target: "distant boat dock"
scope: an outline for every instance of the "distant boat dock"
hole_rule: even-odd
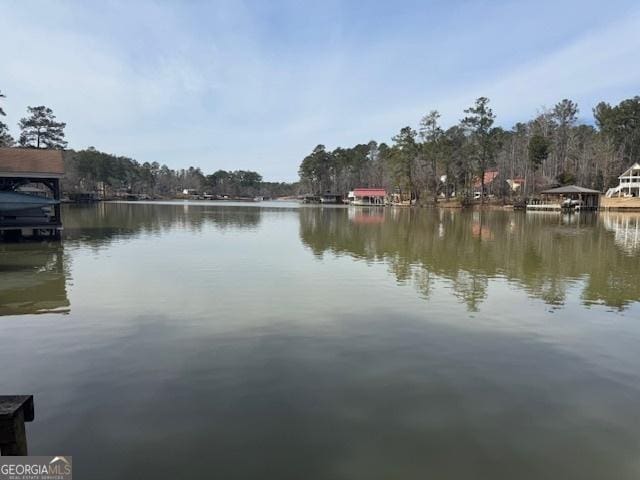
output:
[[[598,210],[600,202],[600,191],[572,185],[549,189],[541,192],[541,199],[537,200],[526,205],[527,211],[554,211],[559,212],[590,211]]]

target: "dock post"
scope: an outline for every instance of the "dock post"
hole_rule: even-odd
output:
[[[11,396],[0,396],[0,454],[3,456],[28,456],[25,422],[31,422],[34,418],[34,404],[32,395],[13,395]]]

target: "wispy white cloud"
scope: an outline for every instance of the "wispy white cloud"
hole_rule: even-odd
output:
[[[489,75],[484,74],[461,83],[456,82],[449,88],[445,86],[434,93],[428,92],[409,99],[392,109],[378,112],[371,120],[375,130],[383,130],[392,122],[399,127],[408,124],[416,125],[423,114],[432,109],[438,109],[443,115],[442,121],[448,125],[456,123],[463,115],[463,111],[479,96],[489,96],[499,121],[508,126],[516,121],[529,119],[542,108],[552,106],[563,98],[577,99],[581,104],[583,118],[590,119],[594,100],[619,101],[627,96],[640,94],[640,63],[634,60],[640,50],[640,10],[626,15],[623,19],[584,33],[566,44],[557,46],[555,50],[541,54],[533,58],[521,58],[518,62],[497,68]]]
[[[478,95],[489,96],[502,123],[530,118],[541,105],[551,105],[565,96],[579,101],[585,115],[599,98],[614,101],[635,93],[640,81],[640,67],[635,58],[640,50],[640,16],[631,1],[600,7],[603,13],[586,11],[598,4],[572,1],[560,6],[550,0],[531,2],[455,3],[433,0],[391,9],[373,2],[364,10],[359,3],[340,2],[306,5],[290,2],[220,2],[212,4],[126,3],[15,3],[4,5],[0,21],[0,42],[6,46],[0,66],[0,89],[8,94],[6,109],[14,126],[27,105],[47,104],[68,124],[68,137],[73,148],[92,145],[104,150],[179,167],[200,163],[207,171],[218,168],[254,168],[270,179],[294,179],[300,159],[318,142],[332,146],[388,139],[403,125],[416,123],[424,112],[437,107],[446,123],[455,123]],[[557,14],[540,29],[536,26],[552,10]]]

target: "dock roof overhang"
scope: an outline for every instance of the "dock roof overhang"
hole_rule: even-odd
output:
[[[594,190],[574,185],[570,185],[568,186],[564,186],[542,191],[541,194],[555,195],[574,194],[591,194],[593,195],[598,194],[598,196],[601,192],[597,190]]]
[[[64,175],[64,164],[62,150],[26,148],[0,148],[0,177],[37,179],[60,178]]]
[[[378,188],[357,188],[353,190],[355,197],[386,197],[386,190]]]

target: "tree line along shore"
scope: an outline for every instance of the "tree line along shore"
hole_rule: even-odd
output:
[[[65,134],[66,123],[58,121],[52,110],[45,106],[27,107],[27,115],[18,122],[20,134],[17,140],[12,137],[6,124],[2,120],[6,113],[0,104],[0,147],[51,148],[64,150],[65,175],[61,181],[62,190],[66,195],[91,194],[98,198],[113,198],[140,197],[156,199],[185,197],[184,192],[206,193],[212,197],[251,198],[258,196],[272,198],[298,195],[298,183],[268,182],[257,172],[249,170],[219,170],[207,175],[198,167],[192,166],[186,169],[172,169],[157,162],[139,162],[135,159],[99,151],[92,147],[81,150],[68,149]],[[5,97],[0,90],[0,100]]]
[[[550,109],[543,109],[532,120],[516,123],[509,131],[496,125],[496,116],[487,97],[480,97],[465,111],[462,119],[457,124],[445,129],[440,123],[440,113],[434,109],[422,118],[417,129],[410,126],[402,127],[390,144],[373,141],[346,148],[340,147],[330,151],[320,144],[302,161],[299,170],[301,189],[316,193],[329,191],[344,193],[356,187],[382,187],[412,203],[421,204],[451,200],[483,203],[488,196],[502,203],[520,201],[533,197],[546,188],[574,184],[601,191],[618,184],[618,176],[640,157],[640,95],[615,104],[600,102],[592,109],[593,123],[579,122],[579,106],[566,98]]]
[[[248,170],[218,171],[206,175],[199,167],[173,169],[155,162],[139,162],[131,158],[98,151],[92,147],[82,150],[67,149],[64,122],[58,121],[50,108],[43,106],[27,107],[27,116],[19,120],[20,134],[16,142],[2,118],[7,116],[0,103],[0,147],[55,148],[64,150],[65,168],[62,189],[66,194],[93,193],[105,198],[135,195],[151,198],[176,198],[187,192],[205,193],[213,197],[296,197],[307,194],[318,195],[328,192],[343,194],[357,187],[383,188],[412,204],[483,202],[489,197],[505,202],[523,201],[545,188],[573,184],[602,191],[617,184],[617,178],[631,163],[640,160],[640,95],[612,105],[602,101],[592,108],[592,122],[579,121],[579,106],[566,98],[549,109],[543,109],[528,122],[518,122],[509,130],[496,125],[496,116],[487,97],[480,97],[466,110],[460,122],[447,128],[441,125],[439,111],[433,110],[421,119],[417,128],[405,126],[388,143],[374,141],[330,150],[319,144],[302,161],[299,167],[300,182],[266,182],[258,172]]]

